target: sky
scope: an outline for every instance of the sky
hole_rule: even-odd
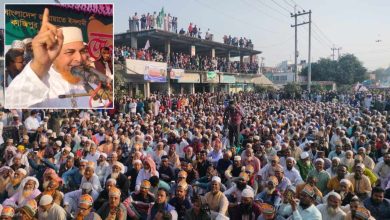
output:
[[[378,68],[386,68],[390,66],[390,17],[388,13],[390,6],[390,1],[386,0],[264,0],[140,0],[108,0],[104,1],[94,0],[83,0],[82,3],[95,2],[111,2],[115,3],[114,22],[115,33],[122,33],[128,31],[128,18],[136,12],[140,14],[156,11],[160,11],[162,7],[168,13],[178,18],[178,27],[187,29],[189,22],[195,23],[204,34],[209,27],[214,36],[214,40],[222,42],[223,34],[252,39],[255,49],[262,51],[261,57],[264,57],[265,66],[274,66],[283,61],[294,59],[294,29],[290,25],[294,23],[294,19],[290,17],[290,12],[294,12],[294,4],[297,11],[312,10],[312,63],[321,58],[331,58],[332,47],[341,48],[341,55],[347,53],[355,54],[365,67],[371,70]],[[298,26],[298,42],[299,60],[308,60],[308,25]],[[1,2],[12,3],[20,3],[39,2],[31,0],[1,0]],[[308,21],[308,16],[299,16],[298,23]],[[40,0],[39,3],[53,3],[55,0]],[[61,0],[62,3],[73,3],[76,1]],[[0,14],[3,15],[4,9],[0,8]],[[0,28],[5,27],[1,21]],[[337,60],[337,50],[335,56]]]

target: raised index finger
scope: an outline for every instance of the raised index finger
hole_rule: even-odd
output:
[[[44,31],[47,30],[47,25],[49,22],[49,10],[50,9],[46,8],[45,7],[42,19],[42,22],[40,31]]]

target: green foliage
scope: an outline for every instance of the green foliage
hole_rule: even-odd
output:
[[[288,97],[286,98],[296,98],[300,96],[302,89],[300,85],[296,83],[289,83],[285,85],[283,89],[284,94]]]
[[[389,67],[385,69],[383,68],[379,68],[373,71],[374,76],[375,74],[376,80],[385,81],[387,80],[390,75],[390,67]]]
[[[254,88],[255,92],[259,93],[272,92],[276,91],[276,89],[274,87],[270,86],[259,85],[255,85]]]
[[[114,67],[115,75],[114,73],[114,77],[115,87],[114,85],[115,99],[117,100],[121,99],[123,96],[128,94],[127,88],[127,84],[125,80],[124,81],[125,71],[123,67],[123,66],[116,64]]]
[[[348,54],[341,56],[339,60],[335,61],[328,59],[323,58],[316,62],[312,64],[312,81],[335,81],[338,85],[347,84],[353,84],[357,82],[361,82],[368,78],[367,70],[357,58],[352,54]],[[308,69],[306,66],[301,73],[303,75],[308,75]]]
[[[318,84],[313,84],[311,87],[311,92],[315,93],[319,93],[324,91],[327,89],[323,86]]]

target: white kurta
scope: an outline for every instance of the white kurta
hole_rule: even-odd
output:
[[[48,73],[42,80],[35,74],[31,68],[31,61],[25,67],[21,73],[14,79],[6,90],[5,104],[6,108],[27,108],[31,107],[42,108],[89,108],[89,102],[90,96],[60,99],[58,95],[66,95],[86,93],[82,83],[75,84],[71,84],[62,78],[61,74],[51,67]]]

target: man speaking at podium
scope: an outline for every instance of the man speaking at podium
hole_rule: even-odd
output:
[[[66,27],[58,28],[49,22],[49,10],[46,8],[43,15],[42,24],[40,30],[33,40],[32,43],[34,58],[12,82],[6,90],[5,108],[91,108],[90,103],[90,98],[91,92],[86,91],[84,80],[71,72],[72,67],[82,66],[87,59],[87,50],[83,42],[83,38],[81,30],[76,27]],[[89,85],[93,88],[97,85]]]

